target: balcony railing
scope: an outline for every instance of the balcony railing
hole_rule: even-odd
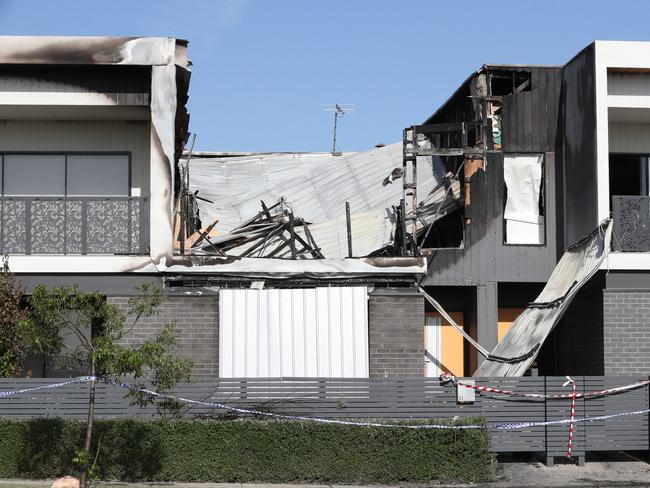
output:
[[[613,234],[614,232],[613,247],[614,251],[631,252],[650,252],[650,197],[646,196],[612,196]]]
[[[148,199],[139,197],[1,197],[0,202],[1,208],[0,231],[0,251],[12,254],[60,254],[73,255],[96,254],[110,255],[117,254],[145,254],[148,247]]]

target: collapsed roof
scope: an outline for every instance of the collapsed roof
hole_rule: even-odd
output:
[[[503,338],[481,364],[472,376],[479,377],[504,376],[523,376],[539,353],[540,348],[563,315],[582,286],[597,272],[611,249],[612,229],[612,220],[605,220],[591,234],[568,247],[539,296],[518,316]]]
[[[310,259],[316,257],[334,259],[348,257],[346,202],[351,206],[351,238],[353,255],[358,257],[372,255],[392,244],[396,234],[396,210],[402,198],[402,143],[396,143],[367,151],[336,156],[329,153],[276,153],[237,155],[203,153],[192,157],[190,164],[189,189],[191,193],[197,192],[200,217],[203,223],[218,221],[216,225],[218,236],[202,244],[202,249],[225,247],[228,255],[236,256]],[[459,206],[460,186],[453,174],[446,174],[441,159],[434,157],[418,157],[418,229],[423,229]],[[272,224],[286,222],[288,214],[296,222],[295,231],[297,238],[315,245],[297,255],[286,245],[286,239]],[[268,221],[255,221],[255,216],[265,214]],[[275,207],[274,212],[260,212],[261,207]],[[272,228],[277,232],[269,236]]]

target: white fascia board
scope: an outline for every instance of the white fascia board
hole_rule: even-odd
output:
[[[614,108],[650,108],[650,96],[644,96],[640,95],[636,96],[614,95],[607,95],[607,106]]]
[[[609,132],[607,82],[607,57],[601,56],[600,48],[600,44],[595,42],[594,60],[594,81],[596,112],[596,147],[597,169],[597,209],[598,213],[597,220],[600,221],[604,220],[610,214],[609,195]]]
[[[286,278],[304,276],[308,277],[339,278],[373,275],[425,275],[427,270],[426,260],[422,258],[378,258],[298,260],[244,258],[210,258],[210,264],[192,264],[191,258],[176,256],[168,266],[164,258],[160,264],[154,263],[150,256],[107,256],[93,255],[75,256],[53,255],[10,255],[9,260],[11,271],[18,274],[47,274],[146,273],[218,275],[237,275],[249,277],[263,277]]]
[[[626,252],[610,252],[608,256],[600,266],[600,270],[650,270],[650,253]]]
[[[596,64],[610,68],[625,68],[650,69],[650,42],[632,41],[595,41],[596,56],[597,54]]]
[[[9,260],[11,272],[19,274],[25,273],[36,274],[43,274],[47,273],[66,274],[111,273],[156,273],[158,270],[149,256],[96,256],[92,255],[76,256],[52,255],[10,255]]]
[[[104,94],[96,92],[84,91],[75,92],[71,91],[43,91],[13,90],[13,91],[0,91],[0,105],[27,106],[117,106],[115,100]]]

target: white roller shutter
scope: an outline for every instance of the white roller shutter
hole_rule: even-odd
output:
[[[368,336],[367,287],[324,287],[308,289],[273,289],[263,290],[241,289],[224,289],[220,291],[220,330],[219,361],[220,377],[368,377]]]

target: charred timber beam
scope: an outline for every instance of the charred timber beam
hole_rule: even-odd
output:
[[[420,148],[413,149],[413,153],[419,156],[450,156],[481,155],[481,157],[484,153],[483,149],[479,148],[432,148],[428,149]]]

